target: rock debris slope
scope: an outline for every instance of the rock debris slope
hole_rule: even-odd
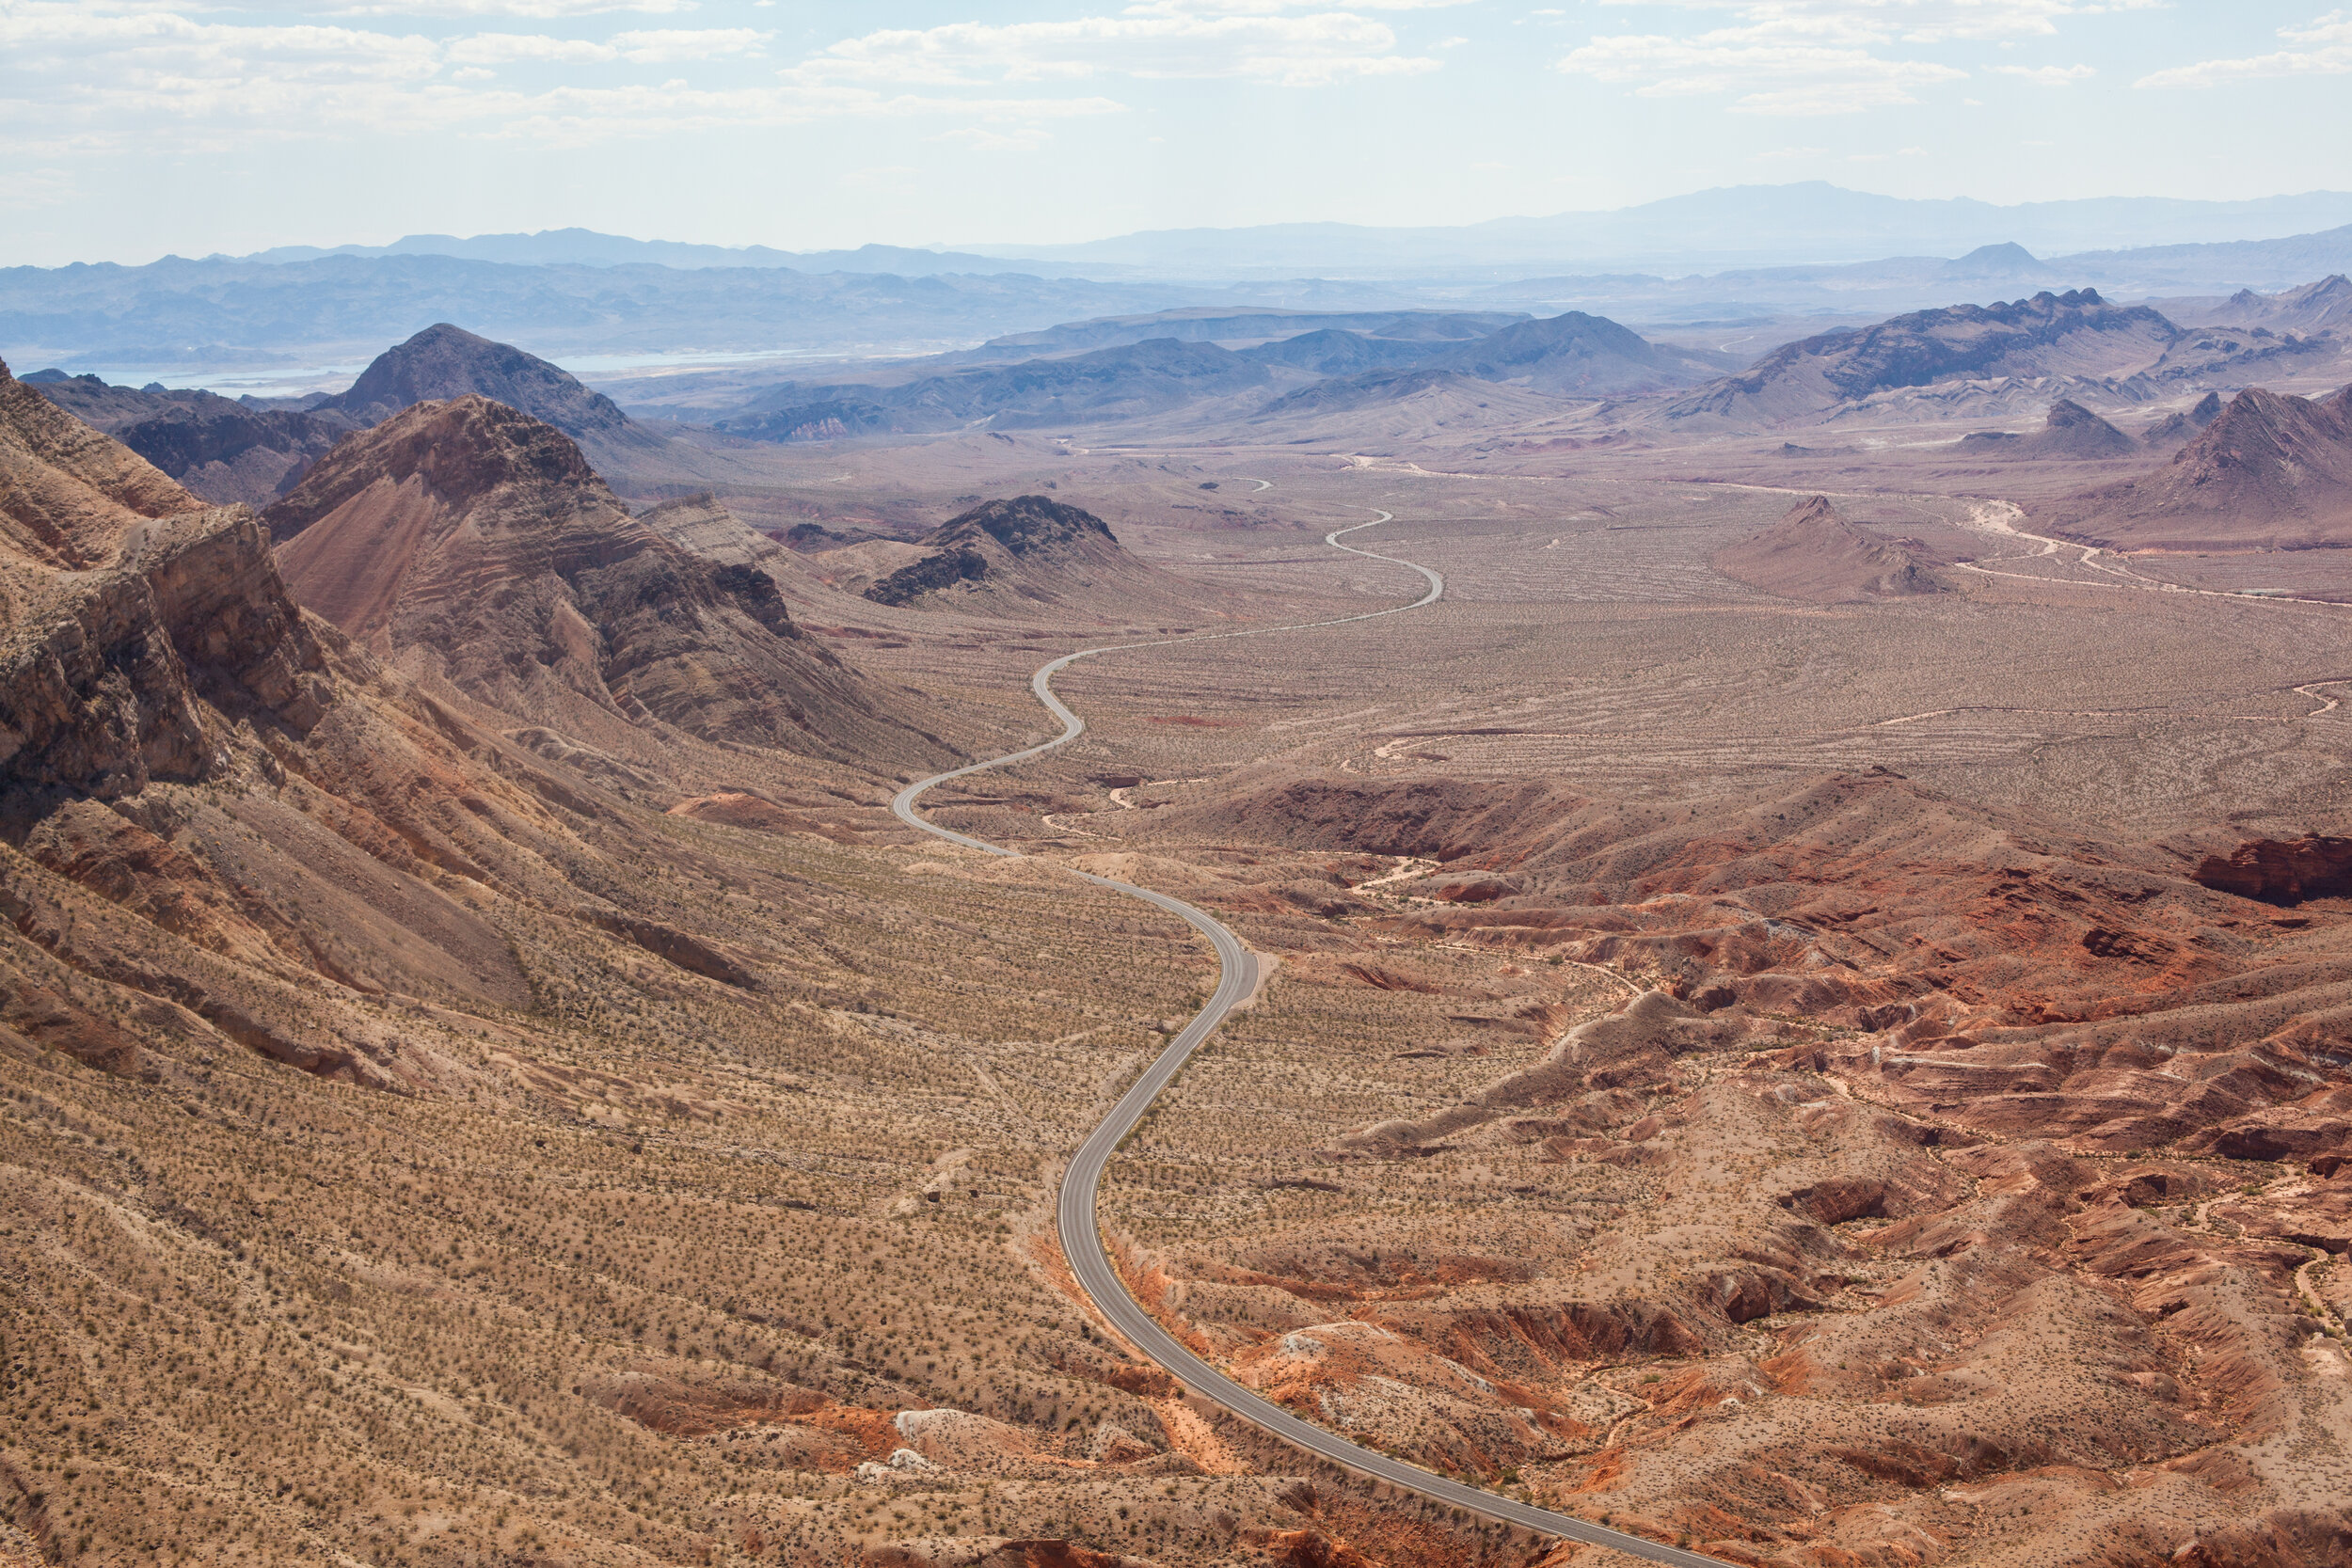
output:
[[[519,720],[594,742],[620,726],[674,726],[694,735],[822,756],[867,760],[944,756],[946,748],[891,714],[876,688],[800,632],[769,574],[751,564],[716,562],[691,553],[630,515],[562,431],[502,404],[474,395],[415,405],[341,446],[265,516],[296,596],[383,658]]]

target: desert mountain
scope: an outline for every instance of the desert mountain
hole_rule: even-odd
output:
[[[1349,311],[1333,310],[1296,311],[1267,308],[1239,310],[1195,306],[1136,315],[1064,323],[1043,330],[1007,335],[947,357],[975,362],[1052,356],[1159,339],[1253,346],[1240,351],[1253,356],[1270,354],[1282,342],[1327,332],[1342,332],[1381,342],[1441,343],[1474,339],[1528,319],[1517,311],[1403,310]]]
[[[1634,393],[1692,386],[1718,373],[1734,360],[1652,344],[1612,320],[1573,311],[1550,319],[1513,322],[1485,335],[1453,341],[1435,338],[1375,337],[1354,331],[1326,329],[1242,350],[1244,358],[1308,370],[1329,376],[1359,376],[1403,369],[1453,372],[1489,383],[1509,384],[1546,393],[1585,396]]]
[[[1608,318],[1571,311],[1556,317],[1514,325],[1479,339],[1423,356],[1418,363],[1428,368],[1456,370],[1485,381],[1522,385],[1534,390],[1578,396],[1620,395],[1692,386],[1714,375],[1737,360],[1655,345]]]
[[[75,997],[93,976],[119,1018],[143,1017],[186,1051],[252,1051],[323,1075],[391,1087],[436,1071],[429,1048],[405,1048],[389,1019],[336,1017],[333,1004],[399,990],[411,996],[527,1006],[531,998],[503,937],[437,882],[446,875],[520,887],[559,833],[533,789],[564,793],[531,758],[394,684],[293,600],[277,568],[265,529],[246,507],[209,508],[140,458],[13,381],[0,365],[0,569],[8,614],[0,719],[13,743],[0,763],[0,816],[8,823],[0,872],[12,919],[0,932],[13,1025],[67,1055],[133,1076],[155,1077],[140,1048]]]
[[[1964,305],[1899,316],[1870,326],[1828,333],[1785,344],[1747,370],[1723,378],[1666,405],[1672,420],[1711,419],[1740,425],[1804,420],[1874,396],[1951,381],[2011,378],[2128,376],[2157,362],[2181,331],[2153,308],[2112,306],[2088,288],[1986,307]]]
[[[1239,356],[1259,364],[1286,366],[1327,376],[1342,376],[1416,364],[1433,351],[1428,341],[1377,337],[1359,331],[1338,328],[1324,328],[1242,349]]]
[[[1048,602],[1082,595],[1100,600],[1106,593],[1146,587],[1150,573],[1120,546],[1105,523],[1091,514],[1041,496],[1031,495],[990,501],[958,515],[918,543],[927,553],[880,578],[864,591],[867,600],[896,606],[955,595],[960,601],[1008,594],[1022,600]]]
[[[2185,442],[2211,424],[2223,412],[2224,404],[2217,391],[2209,391],[2186,411],[2176,411],[2151,424],[2142,436],[2149,447],[2161,448]]]
[[[2062,399],[2051,404],[2043,430],[2024,436],[2004,432],[1975,433],[1963,437],[1960,445],[1964,453],[2010,458],[2093,460],[2135,454],[2140,450],[2139,443],[2096,414],[2071,400]]]
[[[2254,388],[2241,393],[2164,467],[2129,481],[2079,493],[2051,504],[2042,515],[2049,530],[2074,538],[2130,548],[2229,549],[2352,544],[2352,386],[2318,402]]]
[[[342,444],[265,515],[294,594],[381,657],[521,721],[596,743],[623,727],[668,724],[699,736],[871,762],[941,754],[938,745],[888,714],[875,688],[801,634],[765,571],[699,559],[631,515],[562,431],[500,403],[470,396],[416,404]]]
[[[2241,290],[2209,313],[2211,320],[2247,327],[2262,326],[2276,330],[2344,332],[2352,329],[2352,280],[2340,273],[2278,293],[2261,294],[2250,289]]]
[[[1211,343],[1158,339],[1053,359],[1037,359],[1008,367],[971,367],[887,385],[787,386],[766,395],[744,415],[720,423],[722,431],[766,440],[793,440],[867,433],[936,431],[980,423],[1002,429],[1092,424],[1135,418],[1263,385],[1269,376],[1263,366]]]
[[[352,425],[335,414],[321,416],[298,410],[254,408],[202,389],[113,387],[95,375],[67,376],[46,372],[24,383],[84,422],[118,439],[200,498],[215,504],[242,502],[262,506],[283,493]]]
[[[340,412],[359,425],[373,425],[416,404],[478,394],[537,419],[578,439],[615,440],[634,428],[611,399],[592,391],[558,367],[509,344],[495,342],[445,323],[428,327],[376,356],[348,390],[314,404],[322,412]]]
[[[1714,553],[1709,563],[1725,576],[1786,597],[1820,602],[1843,602],[1941,593],[1920,552],[1865,531],[1840,516],[1826,496],[1817,496],[1795,506],[1774,525]]]

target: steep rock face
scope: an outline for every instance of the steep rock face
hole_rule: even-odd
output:
[[[1135,585],[1145,570],[1127,554],[1101,519],[1080,509],[1035,495],[990,501],[954,518],[919,542],[930,553],[866,587],[864,596],[879,604],[904,605],[957,588],[971,593],[1000,591],[1027,600],[1047,601],[1087,590]]]
[[[402,668],[437,678],[527,722],[588,736],[612,723],[670,722],[694,734],[816,754],[873,759],[934,754],[936,744],[884,714],[869,684],[799,633],[771,577],[755,566],[698,558],[630,515],[560,430],[482,396],[418,404],[343,444],[266,515],[290,583],[299,599]]]
[[[2237,395],[2206,428],[2164,467],[2127,482],[2078,493],[2051,504],[2038,515],[2051,530],[2072,537],[2128,547],[2245,548],[2352,544],[2352,387],[2320,402],[2252,388]]]
[[[2021,436],[2006,433],[1979,433],[1963,437],[1962,451],[2008,458],[2082,460],[2097,460],[2135,454],[2140,445],[2106,420],[2073,401],[2062,399],[2051,404],[2043,430]]]
[[[428,327],[376,357],[347,391],[320,403],[319,409],[340,412],[361,425],[372,425],[420,403],[478,394],[519,410],[578,438],[617,436],[629,425],[626,416],[609,398],[590,390],[560,368],[511,345],[489,341],[445,323]]]
[[[1984,307],[1958,306],[1899,316],[1865,328],[1842,330],[1785,344],[1746,371],[1723,378],[1667,405],[1670,420],[1711,419],[1736,424],[1807,419],[1876,394],[1948,381],[2061,375],[2126,375],[2154,363],[2180,334],[2176,325],[2152,308],[2111,306],[2090,289]]]
[[[1839,515],[1826,497],[1817,496],[1797,505],[1776,524],[1715,553],[1710,563],[1727,577],[1789,597],[1823,602],[1878,599],[1943,592],[1919,553],[1861,531]]]
[[[208,509],[149,465],[61,412],[9,377],[0,364],[0,507],[9,527],[0,556],[0,607],[7,618],[0,656],[0,766],[13,784],[112,795],[136,793],[152,777],[192,780],[205,776],[213,749],[197,698],[200,683],[231,707],[260,705],[303,733],[324,713],[321,649],[303,628],[270,561],[265,532],[245,508]]]
[[[260,409],[199,389],[143,390],[109,386],[94,374],[35,383],[40,393],[76,418],[121,442],[199,497],[214,503],[264,505],[293,487],[304,471],[353,425],[338,414],[319,415],[294,409]]]

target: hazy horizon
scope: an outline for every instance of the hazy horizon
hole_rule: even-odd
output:
[[[1616,209],[1715,187],[1818,180],[1898,197],[2014,203],[2121,195],[2229,200],[2340,187],[2352,19],[2308,5],[2255,4],[2219,14],[2141,0],[1773,0],[1506,7],[1481,0],[1376,0],[1318,8],[1278,0],[1150,0],[1093,7],[1026,0],[975,17],[940,4],[778,8],[771,0],[242,0],[202,8],[164,0],[16,0],[0,13],[0,211],[11,238],[0,263],[46,265],[576,227],[674,241],[806,250],[863,245],[1057,245],[1147,230],[1317,221],[1399,228]]]

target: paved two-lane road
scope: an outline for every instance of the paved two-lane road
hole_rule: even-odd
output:
[[[1184,920],[1208,939],[1219,959],[1220,978],[1215,993],[1082,1144],[1065,1172],[1057,1198],[1057,1219],[1059,1241],[1078,1281],[1100,1311],[1135,1347],[1190,1390],[1299,1449],[1440,1502],[1529,1529],[1602,1546],[1678,1568],[1724,1568],[1717,1560],[1498,1496],[1359,1446],[1295,1415],[1228,1377],[1178,1342],[1129,1295],[1105,1252],[1095,1215],[1099,1185],[1109,1158],[1195,1050],[1256,987],[1257,962],[1232,932],[1206,913],[1172,896],[1107,878],[1074,872],[1096,884],[1145,901]],[[930,822],[914,810],[918,797],[941,783],[1035,757],[1067,744],[1084,732],[1085,722],[1052,692],[1051,678],[1076,660],[1112,652],[1339,626],[1422,608],[1440,598],[1444,581],[1431,569],[1341,543],[1341,535],[1393,520],[1381,511],[1374,522],[1332,531],[1325,543],[1353,554],[1408,567],[1428,580],[1428,592],[1416,602],[1353,616],[1300,625],[1086,649],[1056,659],[1035,673],[1031,689],[1064,728],[1059,736],[1040,745],[917,781],[897,794],[892,810],[911,825],[961,846],[1002,856],[1019,852]]]

